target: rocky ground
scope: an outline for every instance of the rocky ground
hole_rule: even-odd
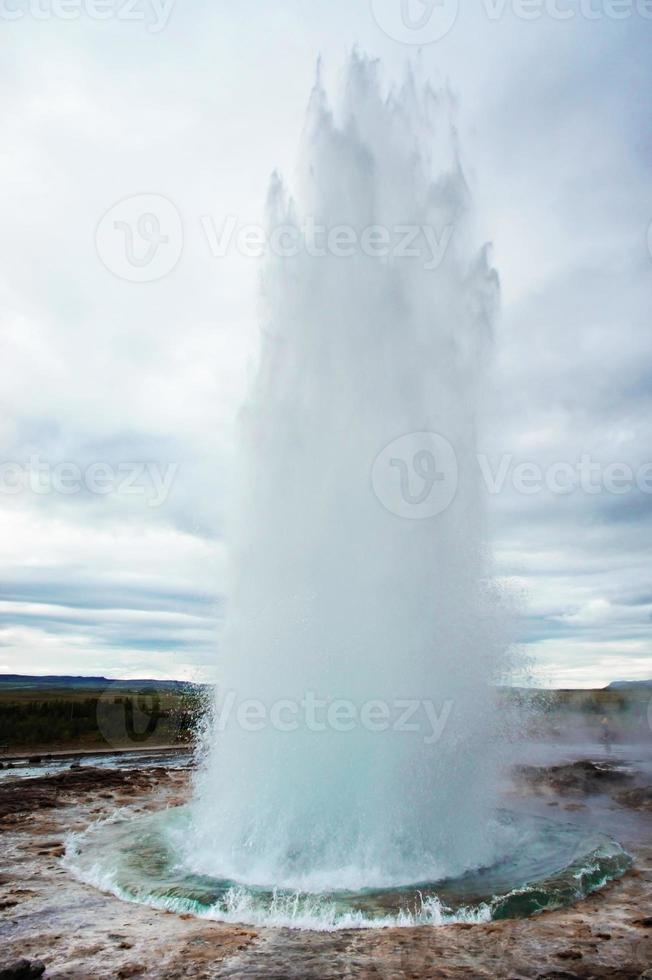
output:
[[[42,976],[51,980],[101,978],[259,978],[297,980],[432,978],[559,978],[652,979],[652,850],[650,786],[630,768],[585,760],[553,767],[520,767],[512,792],[540,804],[579,812],[596,798],[636,862],[628,875],[571,909],[546,913],[533,918],[487,924],[321,933],[230,926],[129,905],[78,882],[61,865],[65,835],[126,804],[141,812],[182,802],[186,796],[188,772],[145,767],[129,771],[81,767],[56,775],[0,784],[0,980]]]

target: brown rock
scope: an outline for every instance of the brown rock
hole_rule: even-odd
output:
[[[0,967],[0,980],[35,980],[40,977],[45,971],[45,965],[39,960],[31,961],[23,958],[4,967]]]

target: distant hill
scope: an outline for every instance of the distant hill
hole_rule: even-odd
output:
[[[94,677],[59,675],[38,676],[34,675],[0,674],[0,691],[18,690],[50,690],[54,689],[71,690],[84,690],[95,691],[113,687],[117,689],[145,691],[150,690],[174,692],[180,692],[188,689],[209,686],[194,683],[174,680],[132,679],[128,680],[120,679],[110,679],[100,676]]]
[[[0,692],[15,691],[64,689],[71,691],[97,691],[112,687],[117,689],[146,691],[155,689],[160,692],[178,693],[191,689],[208,688],[213,685],[177,680],[158,680],[149,678],[125,679],[112,679],[100,676],[0,674]],[[554,689],[505,687],[500,689],[509,696],[521,696],[525,698],[532,698],[566,694],[570,695],[585,696],[590,694],[590,689],[571,689],[564,691]],[[652,679],[637,681],[614,681],[605,687],[595,690],[604,691],[634,690],[652,688]]]
[[[606,690],[618,690],[635,688],[639,687],[648,688],[652,688],[652,679],[650,680],[626,681],[616,681],[612,682],[607,686]]]

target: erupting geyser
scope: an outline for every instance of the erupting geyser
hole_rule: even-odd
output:
[[[67,865],[82,878],[127,899],[226,920],[319,928],[469,921],[523,915],[575,901],[626,869],[630,859],[618,845],[597,833],[531,816],[498,811],[495,682],[504,667],[503,616],[492,585],[476,456],[476,435],[498,280],[473,238],[469,196],[456,148],[447,97],[410,78],[400,90],[382,97],[376,63],[352,56],[339,114],[331,113],[319,82],[310,101],[295,197],[274,177],[269,195],[270,255],[263,284],[266,307],[260,368],[243,417],[230,526],[231,575],[227,629],[219,651],[219,683],[210,746],[188,807],[97,826],[69,843]]]
[[[392,885],[456,875],[495,857],[494,692],[503,646],[492,589],[475,452],[483,382],[498,291],[497,277],[473,235],[469,195],[458,153],[448,97],[409,77],[403,87],[383,97],[376,63],[353,54],[349,62],[340,111],[331,111],[319,79],[310,98],[295,194],[273,177],[268,202],[270,251],[263,286],[265,306],[260,364],[243,416],[230,528],[231,576],[227,628],[219,653],[218,710],[210,757],[197,785],[187,859],[195,870],[257,885],[316,889]],[[423,509],[432,492],[436,514]],[[396,439],[397,447],[373,461]]]

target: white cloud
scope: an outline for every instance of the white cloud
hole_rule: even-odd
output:
[[[234,422],[257,341],[256,288],[260,264],[235,253],[214,259],[202,233],[201,216],[260,221],[269,173],[277,166],[290,175],[317,54],[323,53],[327,85],[338,77],[346,49],[356,42],[382,58],[389,80],[401,72],[409,50],[381,33],[366,4],[331,2],[226,5],[203,2],[175,7],[165,31],[151,35],[141,23],[20,20],[2,25],[14,44],[3,68],[0,260],[0,439],[2,459],[22,461],[34,451],[53,461],[178,463],[180,472],[163,507],[124,497],[0,495],[0,571],[4,604],[0,669],[174,675],[215,662],[217,608],[225,584],[224,495],[234,444]],[[459,98],[459,125],[465,166],[478,206],[478,227],[494,244],[506,304],[496,343],[497,397],[485,432],[486,450],[546,464],[591,452],[604,461],[644,462],[652,444],[649,307],[652,260],[645,243],[652,212],[652,187],[643,142],[650,107],[631,93],[650,91],[649,21],[488,21],[479,5],[466,5],[450,35],[420,53],[423,73],[449,79]],[[523,496],[509,491],[490,501],[499,572],[523,584],[522,636],[549,682],[586,684],[652,674],[649,497]],[[112,277],[95,254],[95,227],[106,210],[121,198],[142,192],[165,194],[183,215],[184,248],[176,270],[158,282],[136,285]]]

